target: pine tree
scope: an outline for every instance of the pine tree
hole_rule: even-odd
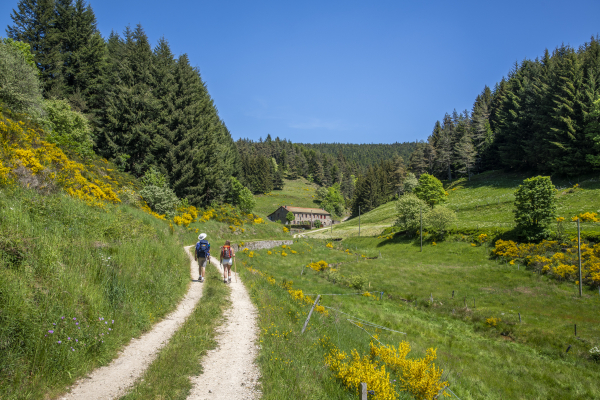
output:
[[[424,151],[425,143],[420,142],[415,149],[411,155],[409,161],[409,170],[414,173],[417,177],[426,172],[427,168],[427,164],[425,158]]]
[[[153,141],[153,136],[156,131],[156,121],[158,114],[158,103],[152,92],[155,85],[153,73],[153,54],[143,29],[138,25],[134,31],[127,28],[125,32],[125,39],[117,54],[111,54],[111,74],[107,83],[104,112],[101,123],[103,153],[108,157],[115,159],[120,157],[129,156],[126,169],[141,177],[150,165],[157,163],[150,151]]]
[[[453,145],[453,141],[455,130],[453,121],[448,114],[446,114],[443,122],[442,129],[436,143],[437,161],[440,167],[447,172],[447,177],[450,182],[452,179]]]
[[[465,172],[470,182],[470,172],[475,162],[476,158],[477,152],[473,143],[470,133],[466,133],[461,139],[455,148],[455,155],[457,160],[460,165],[459,172],[464,173]]]
[[[572,176],[584,172],[585,164],[580,161],[585,160],[585,143],[581,117],[581,107],[578,102],[582,80],[582,72],[581,65],[573,49],[566,47],[561,47],[555,52],[556,62],[555,74],[550,91],[554,105],[551,116],[549,141],[553,146],[550,151],[551,160],[548,160],[553,172]]]

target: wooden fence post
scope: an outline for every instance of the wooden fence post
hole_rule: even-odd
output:
[[[361,395],[360,399],[363,400],[367,400],[367,385],[365,382],[361,382],[360,386],[361,388]]]
[[[305,322],[301,333],[305,333],[304,332],[308,324],[311,317],[313,311],[315,307],[318,303],[320,299],[320,295],[318,295],[311,309]]]

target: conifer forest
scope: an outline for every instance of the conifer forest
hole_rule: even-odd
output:
[[[165,37],[154,45],[149,42],[142,26],[125,27],[122,32],[111,32],[105,37],[98,31],[96,18],[90,4],[82,0],[37,1],[21,0],[11,15],[13,24],[7,27],[7,40],[28,44],[39,79],[39,93],[43,98],[65,100],[72,109],[84,115],[90,124],[94,152],[112,161],[124,171],[140,177],[152,166],[164,174],[176,195],[197,206],[226,201],[229,178],[234,177],[255,194],[280,189],[284,178],[295,179],[301,176],[319,185],[328,187],[338,184],[350,210],[369,211],[401,192],[409,172],[417,178],[425,172],[446,180],[494,169],[572,176],[588,173],[600,167],[600,43],[596,36],[578,48],[562,45],[552,50],[545,49],[540,58],[515,63],[501,81],[491,87],[485,86],[474,102],[471,110],[453,111],[434,123],[432,132],[426,141],[388,144],[296,143],[267,134],[265,139],[255,142],[245,139],[234,140],[211,97],[198,67],[191,65],[186,54],[175,58]],[[39,100],[13,101],[14,93],[3,92],[3,102],[16,111],[35,113],[41,108]]]

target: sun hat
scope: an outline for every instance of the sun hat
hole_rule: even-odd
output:
[[[206,233],[202,233],[198,236],[198,240],[202,240],[206,238],[207,236],[207,234]]]

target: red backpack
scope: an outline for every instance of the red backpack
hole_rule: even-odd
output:
[[[232,258],[232,254],[233,252],[230,246],[223,246],[221,252],[221,257],[227,259]]]

